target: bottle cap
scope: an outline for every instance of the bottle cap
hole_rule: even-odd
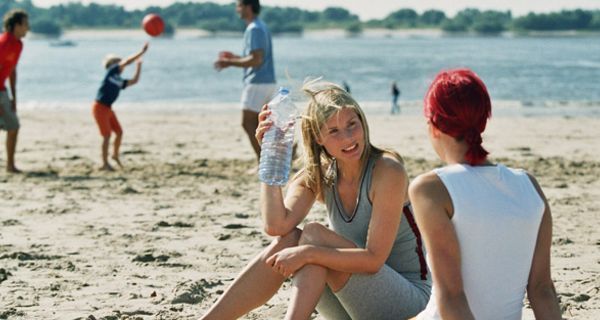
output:
[[[279,93],[282,94],[286,95],[289,94],[289,89],[285,87],[280,87],[279,89]]]

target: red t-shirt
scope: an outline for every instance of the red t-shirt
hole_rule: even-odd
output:
[[[0,37],[0,91],[6,90],[5,83],[6,79],[10,76],[17,64],[22,50],[23,45],[21,40],[17,39],[14,35],[8,32],[4,32]]]

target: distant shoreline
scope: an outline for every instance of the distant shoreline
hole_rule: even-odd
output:
[[[279,37],[334,38],[355,37],[382,38],[429,37],[435,38],[444,37],[506,37],[510,38],[527,37],[600,37],[600,32],[568,30],[560,31],[536,31],[518,32],[508,31],[497,34],[482,34],[470,32],[449,33],[439,29],[424,28],[404,29],[367,28],[358,33],[353,33],[341,28],[332,28],[330,29],[307,29],[300,33],[284,33],[275,35]],[[60,38],[73,39],[106,38],[126,38],[142,36],[146,36],[142,29],[100,28],[78,28],[76,29],[66,29],[63,33]],[[238,37],[242,35],[242,32],[234,32],[228,31],[215,33],[202,29],[184,28],[180,28],[175,30],[174,38],[196,38],[229,37]],[[53,38],[38,34],[33,33],[31,38],[38,39]]]
[[[557,117],[600,118],[600,101],[546,101],[516,100],[493,100],[494,112],[494,117]],[[147,101],[124,101],[119,103],[118,108],[119,112],[141,113],[169,115],[226,114],[236,114],[239,110],[239,102],[233,101],[182,101],[174,99],[169,100]],[[87,101],[34,101],[21,98],[20,110],[31,112],[39,111],[64,113],[69,112],[89,112],[89,107]],[[360,102],[367,115],[380,115],[389,113],[389,101],[373,101],[366,100]],[[401,100],[402,114],[414,116],[422,114],[422,100]],[[165,111],[164,104],[169,104],[169,109]]]

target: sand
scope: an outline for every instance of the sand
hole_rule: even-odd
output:
[[[246,263],[271,240],[262,232],[258,209],[258,180],[245,172],[256,164],[236,113],[205,114],[195,113],[191,115],[130,112],[118,112],[125,132],[122,154],[124,169],[108,173],[99,171],[99,136],[88,110],[61,112],[40,109],[21,112],[22,127],[17,157],[23,175],[4,174],[4,147],[0,158],[0,319],[195,319],[214,301]],[[553,117],[497,117],[492,120],[484,139],[495,160],[526,169],[537,176],[551,204],[554,218],[552,271],[566,319],[595,319],[600,313],[600,142],[600,118]],[[395,148],[405,156],[411,178],[439,165],[426,137],[425,126],[420,116],[389,117],[381,114],[368,115],[374,143]],[[282,319],[289,291],[288,284],[269,303],[248,315],[246,319]],[[325,221],[324,209],[320,205],[308,216],[311,221]],[[532,319],[531,311],[525,306],[525,319]]]

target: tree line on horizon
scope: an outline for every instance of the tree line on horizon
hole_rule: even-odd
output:
[[[470,8],[461,10],[452,17],[448,17],[443,11],[433,9],[425,11],[421,14],[412,9],[400,9],[391,13],[384,18],[361,21],[357,15],[341,7],[330,7],[320,11],[312,11],[289,7],[279,7],[263,6],[260,16],[267,23],[274,34],[287,33],[301,33],[307,29],[343,28],[351,33],[359,33],[366,28],[406,29],[417,28],[433,28],[452,33],[463,32],[472,32],[482,34],[498,34],[505,31],[523,32],[572,30],[583,31],[600,31],[600,10],[567,10],[549,13],[532,13],[514,18],[510,11],[481,10]],[[190,2],[184,3],[178,2],[165,7],[152,6],[145,9],[129,10],[117,5],[84,4],[73,2],[57,5],[47,8],[36,7],[31,0],[3,0],[0,6],[0,15],[15,7],[26,10],[30,16],[30,24],[33,32],[58,37],[64,29],[85,28],[138,28],[143,17],[149,13],[156,13],[162,16],[166,23],[165,35],[172,35],[176,28],[196,28],[214,32],[242,32],[245,27],[244,22],[239,19],[235,11],[235,3],[221,5],[212,2],[196,3]]]

